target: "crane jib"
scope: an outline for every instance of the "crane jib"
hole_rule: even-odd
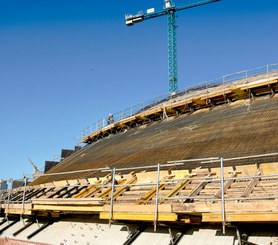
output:
[[[222,1],[220,0],[208,0],[194,1],[185,5],[181,6],[175,6],[171,0],[165,0],[165,5],[164,9],[156,12],[152,9],[146,13],[140,12],[136,15],[125,15],[126,25],[130,26],[143,21],[144,20],[150,19],[162,16],[167,15],[168,29],[168,74],[169,90],[170,94],[178,92],[177,66],[177,55],[176,32],[176,19],[175,12],[196,7],[207,4]]]

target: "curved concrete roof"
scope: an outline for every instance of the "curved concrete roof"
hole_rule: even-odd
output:
[[[48,172],[53,173],[98,168],[107,166],[112,167],[130,167],[141,166],[165,162],[173,160],[188,159],[219,156],[227,158],[231,157],[278,152],[278,96],[276,95],[271,97],[268,95],[251,100],[242,100],[210,108],[201,109],[190,114],[186,114],[176,117],[170,117],[163,121],[155,122],[125,131],[105,138],[85,147],[69,157]],[[31,183],[36,184],[59,180],[90,177],[94,174],[88,172],[61,175],[43,176]],[[197,167],[192,163],[187,165],[188,169]],[[277,161],[277,158],[268,161]]]

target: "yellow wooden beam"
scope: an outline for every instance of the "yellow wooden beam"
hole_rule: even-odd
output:
[[[226,192],[231,186],[234,181],[233,179],[229,179],[231,180],[226,180],[224,184],[224,188],[223,191],[225,195]],[[220,188],[214,196],[214,197],[221,198],[222,190],[220,185]],[[232,178],[236,177],[237,173],[235,170],[228,178]]]
[[[129,186],[123,186],[125,187],[121,187],[115,188],[115,193],[114,191],[113,198],[114,200],[119,196],[124,193],[124,192],[130,188]],[[125,183],[126,184],[132,184],[136,182],[137,180],[136,176],[132,176],[134,177]]]
[[[246,201],[242,202],[228,201],[225,202],[225,209],[227,213],[246,212],[258,211],[263,212],[278,212],[278,200],[261,200],[255,201]],[[186,203],[173,203],[172,206],[173,212],[182,214],[199,213],[220,213],[222,209],[221,202],[221,201],[217,202],[208,202]]]
[[[102,205],[104,204],[103,199],[99,198],[77,198],[79,199],[71,198],[54,198],[52,199],[37,199],[32,200],[32,204],[41,205],[73,205],[71,206],[86,205],[90,206],[97,205]]]
[[[155,196],[156,192],[156,186],[153,187],[153,188],[137,201],[134,203],[139,204],[143,204],[148,201],[152,199]],[[164,182],[170,179],[171,178],[173,178],[173,176],[168,176],[170,175],[166,176],[160,181],[163,182]],[[166,186],[166,184],[160,184],[158,188],[158,192],[159,191],[165,188]]]
[[[260,81],[258,81],[247,83],[241,86],[239,86],[241,90],[249,89],[254,88],[258,88],[264,86],[268,86],[266,85],[277,83],[278,80],[276,79],[275,79],[271,81],[270,81],[267,79],[263,79]]]
[[[243,212],[231,213],[227,213],[225,214],[225,218],[227,222],[277,222],[278,220],[278,212],[257,212],[253,211],[255,212]],[[202,216],[202,222],[221,222],[222,220],[222,214],[220,213],[203,213]]]
[[[21,210],[23,209],[16,209],[12,208],[14,209],[8,209],[4,210],[4,213],[9,214],[25,215],[30,215],[32,214],[32,210],[26,209]]]
[[[154,219],[154,213],[140,213],[132,212],[134,213],[118,212],[113,212],[113,219],[118,220],[127,220],[146,221],[153,221]],[[160,213],[159,212],[157,221],[177,221],[177,215],[173,213]],[[108,212],[100,212],[100,219],[110,219],[110,213]]]
[[[46,205],[34,204],[32,210],[37,211],[59,211],[76,212],[99,212],[103,211],[103,206],[79,206],[61,205]]]
[[[190,183],[192,181],[190,180],[187,180],[183,181],[179,181],[177,185],[164,196],[167,197],[171,197],[175,195],[180,192],[180,191],[186,187],[186,185]]]
[[[136,211],[136,213],[154,213],[156,210],[156,205],[151,204],[149,205],[139,205],[131,204],[133,205],[125,204],[114,204],[113,206],[113,210],[114,212],[125,213],[134,213],[135,209]],[[158,205],[158,213],[172,213],[172,205],[170,204],[162,204]],[[104,212],[109,212],[110,210],[110,205],[104,205],[103,210],[104,208]]]

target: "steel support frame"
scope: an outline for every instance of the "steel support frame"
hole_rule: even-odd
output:
[[[111,186],[110,201],[109,221],[109,225],[110,227],[113,221],[113,201],[114,197],[115,183],[116,168],[113,168],[112,171],[112,177],[111,181],[112,179]]]
[[[167,18],[168,30],[168,70],[169,90],[170,94],[177,92],[178,88],[177,77],[177,52],[176,31],[176,17],[175,12],[174,10],[170,10],[169,9]]]
[[[225,228],[226,224],[226,220],[225,207],[225,201],[224,184],[225,180],[224,179],[224,161],[222,157],[220,159],[220,169],[221,173],[220,171],[221,181],[221,208],[222,224],[222,230],[224,235],[226,232]]]
[[[155,206],[154,221],[154,230],[156,233],[158,218],[158,213],[159,197],[159,190],[160,174],[160,164],[158,164],[157,167],[157,173],[156,188],[155,202]]]

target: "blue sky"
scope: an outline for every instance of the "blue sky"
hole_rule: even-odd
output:
[[[100,1],[90,0],[0,0],[0,136],[0,178],[21,178],[24,173],[32,173],[33,169],[26,158],[30,157],[42,170],[45,160],[52,160],[55,154],[59,155],[62,148],[72,148],[76,143],[76,136],[91,123],[107,115],[140,102],[145,101],[168,91],[167,70],[167,30],[165,17],[149,20],[132,27],[125,26],[124,17],[125,13],[135,14],[139,11],[154,7],[158,10],[163,6],[163,0],[104,0]],[[224,0],[220,2],[179,12],[177,20],[178,50],[178,76],[180,89],[199,82],[216,78],[226,74],[267,64],[278,62],[278,0]],[[185,0],[175,0],[176,6],[189,2]]]

